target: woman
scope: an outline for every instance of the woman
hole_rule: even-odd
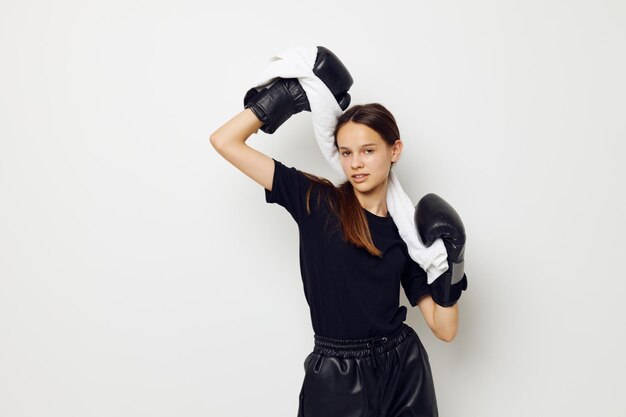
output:
[[[404,322],[408,310],[399,304],[400,284],[412,306],[418,306],[430,329],[440,340],[453,341],[458,329],[458,304],[446,307],[436,304],[430,294],[425,271],[411,258],[386,207],[386,193],[391,168],[399,159],[403,148],[395,118],[383,105],[374,103],[349,107],[339,118],[334,134],[335,143],[347,181],[336,187],[329,181],[284,165],[245,144],[248,137],[264,125],[249,107],[211,134],[211,143],[224,158],[265,188],[266,202],[283,205],[298,224],[300,236],[300,260],[305,296],[310,308],[315,342],[313,351],[304,360],[305,376],[300,394],[299,417],[390,416],[438,416],[437,405],[428,356],[416,332]]]

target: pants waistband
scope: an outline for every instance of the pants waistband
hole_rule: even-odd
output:
[[[382,353],[395,347],[407,337],[410,333],[415,331],[411,327],[403,322],[399,329],[392,334],[385,336],[380,336],[364,339],[336,339],[318,335],[314,335],[314,352],[329,355],[347,358],[354,357],[362,357]]]

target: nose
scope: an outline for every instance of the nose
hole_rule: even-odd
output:
[[[351,167],[356,170],[357,169],[363,166],[363,164],[360,157],[361,156],[356,153],[354,153],[352,158],[351,161]]]

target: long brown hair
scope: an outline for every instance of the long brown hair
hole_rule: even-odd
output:
[[[306,199],[307,211],[310,215],[310,197],[313,186],[317,184],[330,192],[323,193],[330,208],[340,221],[343,234],[344,241],[365,249],[374,256],[382,257],[383,253],[374,245],[368,225],[367,219],[357,198],[352,185],[348,179],[335,188],[333,183],[326,179],[309,173],[302,172],[313,181],[307,192]],[[400,136],[398,127],[394,117],[384,106],[378,103],[368,103],[370,104],[355,105],[345,111],[339,118],[334,131],[334,144],[337,149],[337,133],[342,126],[350,121],[363,124],[377,132],[388,145],[393,145]],[[318,193],[318,203],[320,195]]]

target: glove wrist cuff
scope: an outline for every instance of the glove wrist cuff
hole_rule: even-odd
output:
[[[270,134],[274,133],[281,125],[293,115],[294,111],[294,104],[291,96],[280,79],[268,88],[265,88],[255,93],[256,89],[249,90],[244,101],[244,107],[251,109],[263,124],[260,129],[264,132]]]
[[[429,287],[433,300],[438,304],[444,307],[449,307],[454,305],[461,296],[462,291],[467,290],[467,278],[465,274],[461,280],[455,284],[450,285],[451,276],[448,274],[444,274],[444,275],[435,280]]]

